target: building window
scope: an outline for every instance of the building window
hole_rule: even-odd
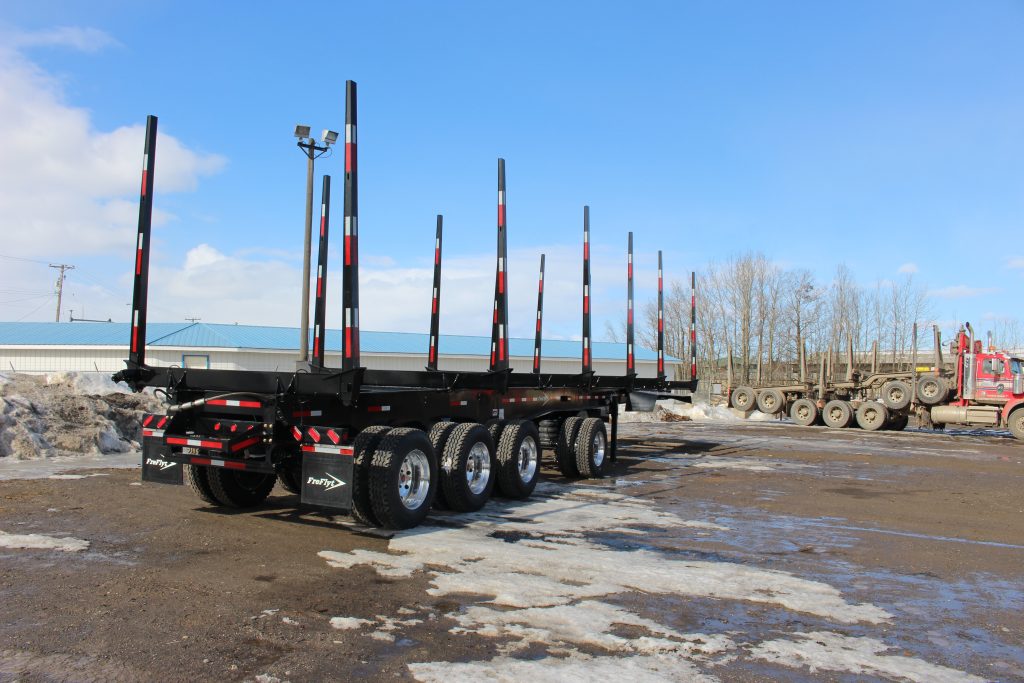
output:
[[[203,355],[195,354],[191,355],[187,354],[182,356],[182,367],[188,369],[209,369],[209,355]]]

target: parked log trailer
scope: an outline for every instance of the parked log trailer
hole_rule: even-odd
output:
[[[936,329],[935,366],[925,373],[918,372],[915,351],[910,372],[872,372],[863,376],[854,369],[852,345],[848,355],[846,379],[838,381],[828,378],[825,359],[822,359],[818,383],[804,381],[785,385],[758,387],[740,386],[729,392],[730,406],[745,412],[755,408],[767,414],[787,414],[800,426],[823,425],[838,429],[854,426],[870,431],[883,429],[902,430],[907,426],[911,415],[916,415],[921,424],[939,426],[949,423],[1008,428],[1018,439],[1024,439],[1024,360],[993,349],[985,353],[967,323],[950,347],[955,361],[948,367],[943,365],[940,335]],[[801,365],[801,376],[806,378],[806,368]],[[916,350],[916,325],[914,335]]]
[[[442,218],[438,216],[430,332],[425,371],[381,371],[360,365],[356,115],[356,84],[346,82],[344,209],[342,367],[325,367],[327,253],[330,223],[330,177],[324,178],[312,351],[308,366],[294,373],[154,367],[146,364],[146,321],[157,121],[153,115],[147,121],[136,255],[132,322],[127,367],[113,377],[139,390],[152,386],[167,394],[167,413],[143,417],[143,481],[180,485],[187,481],[198,497],[210,505],[240,508],[262,504],[277,482],[300,497],[300,504],[347,512],[360,524],[400,529],[418,525],[435,503],[456,511],[480,510],[495,490],[511,498],[529,498],[539,479],[543,449],[553,451],[558,468],[567,478],[602,477],[615,459],[618,408],[652,407],[657,399],[695,391],[697,381],[668,381],[665,376],[662,260],[659,251],[657,372],[654,378],[638,377],[634,362],[632,233],[628,244],[626,374],[618,377],[596,375],[591,359],[589,209],[584,206],[581,369],[579,374],[544,374],[541,365],[543,255],[541,260],[533,372],[516,374],[509,368],[505,163],[498,161],[497,251],[490,359],[487,371],[453,372],[438,368]]]

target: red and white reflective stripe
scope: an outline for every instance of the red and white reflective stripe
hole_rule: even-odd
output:
[[[322,290],[323,270],[322,266],[318,264],[317,269],[317,282],[316,295],[318,298],[322,296]]]
[[[142,196],[146,196],[148,188],[148,168],[149,154],[144,152],[143,167],[142,171],[141,194]]]
[[[156,425],[158,429],[162,429],[168,421],[168,417],[163,415]]]
[[[460,401],[455,401],[451,402],[451,406],[457,407],[462,406],[466,406],[468,405],[468,401],[464,400]]]
[[[220,467],[231,469],[243,470],[248,469],[244,462],[236,461],[227,461],[218,459],[194,457],[189,459],[192,464]]]
[[[327,204],[324,202],[322,202],[321,211],[321,216],[320,235],[321,239],[324,235],[326,219],[327,209]]]
[[[313,428],[309,428],[307,431],[307,435],[315,442],[318,443],[321,441],[321,436],[317,429]]]
[[[345,352],[345,357],[352,357],[352,308],[345,308],[345,320],[344,320],[345,336],[344,340]]]
[[[292,416],[296,418],[322,416],[322,410],[309,410],[307,411],[296,411],[292,413]]]
[[[303,445],[300,449],[304,452],[324,453],[338,455],[353,456],[353,446],[313,445]]]
[[[390,405],[378,405],[374,406],[367,406],[367,412],[388,412],[392,409]]]
[[[506,218],[505,197],[505,190],[498,190],[498,223],[499,227],[504,227]]]
[[[438,288],[434,286],[433,290],[432,305],[432,313],[437,313],[438,307]]]
[[[164,430],[144,429],[143,432],[143,438],[162,438],[164,435]]]
[[[589,284],[584,284],[584,297],[583,301],[584,313],[589,312]]]
[[[239,451],[257,444],[261,439],[258,437],[251,437],[233,445],[230,447],[231,452],[237,452]]]
[[[440,262],[440,252],[441,242],[440,238],[435,238],[435,265]]]
[[[143,427],[147,427],[152,421],[155,417],[155,416],[151,414],[148,414],[144,416],[142,423]]]
[[[340,443],[342,437],[333,429],[328,429],[326,433],[327,437],[330,439],[332,443],[336,445]]]
[[[291,431],[293,438],[297,441],[301,441],[303,437],[302,431],[296,426],[293,426]]]
[[[132,333],[131,352],[138,352],[138,323],[139,313],[138,309],[134,309],[132,316]]]
[[[141,275],[141,270],[143,250],[144,238],[144,233],[140,232],[138,235],[137,249],[136,268],[136,275]]]
[[[259,408],[263,405],[258,401],[226,400],[228,399],[212,399],[207,401],[208,405],[249,408]]]
[[[190,439],[179,437],[166,437],[166,443],[170,445],[177,445],[210,449],[223,449],[223,444],[218,441],[213,441],[197,439]]]

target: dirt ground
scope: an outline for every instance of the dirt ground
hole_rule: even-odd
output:
[[[295,511],[295,498],[278,489],[265,508],[237,513],[206,507],[184,487],[139,484],[137,469],[92,469],[28,479],[0,479],[0,541],[27,535],[88,541],[66,550],[0,547],[0,681],[311,681],[353,679],[483,680],[913,680],[1024,680],[1024,444],[1002,435],[834,431],[771,423],[676,423],[622,425],[619,456],[612,476],[598,482],[565,482],[552,469],[530,502],[493,501],[477,515],[433,514],[424,527],[392,537],[356,532],[342,518]]]

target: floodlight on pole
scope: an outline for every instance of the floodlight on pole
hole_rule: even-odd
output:
[[[338,139],[338,133],[324,128],[322,135],[323,144],[318,144],[311,136],[311,127],[306,125],[296,125],[294,136],[298,138],[297,145],[307,157],[306,215],[303,262],[302,296],[300,314],[299,364],[303,365],[309,362],[309,311],[312,227],[314,160],[327,153],[330,147]]]

